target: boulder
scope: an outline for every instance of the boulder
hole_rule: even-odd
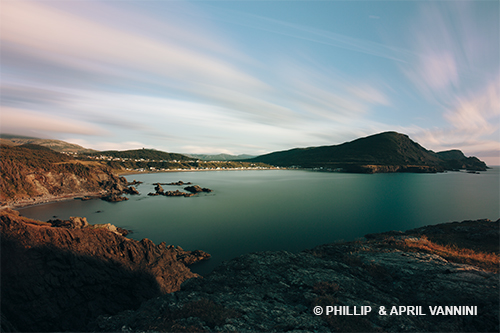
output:
[[[89,225],[86,218],[84,217],[70,217],[69,220],[63,220],[59,219],[51,220],[47,221],[54,227],[59,227],[71,229],[80,229],[88,227]]]
[[[203,192],[203,190],[200,186],[196,185],[192,185],[194,186],[188,186],[183,189],[192,193],[196,193]]]
[[[140,194],[136,188],[132,186],[128,187],[125,187],[123,191],[123,193],[131,194],[132,195],[136,195]]]
[[[112,193],[101,197],[101,199],[110,202],[116,202],[125,201],[129,199],[125,197],[122,197],[120,194]]]

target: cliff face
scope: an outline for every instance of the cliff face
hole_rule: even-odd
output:
[[[113,175],[110,168],[95,162],[74,161],[68,156],[53,151],[47,148],[35,145],[11,146],[1,145],[0,176],[0,201],[2,205],[22,205],[38,203],[75,196],[94,195],[103,195],[112,191],[117,191],[127,185],[126,180]]]
[[[282,332],[291,331],[346,332],[499,332],[498,254],[491,267],[485,268],[474,262],[460,263],[449,254],[437,254],[424,239],[411,235],[418,234],[421,238],[424,229],[408,233],[396,232],[385,235],[370,235],[371,240],[324,245],[298,253],[279,251],[247,254],[224,263],[204,278],[186,281],[179,292],[146,301],[138,311],[128,311],[109,318],[100,318],[95,329],[103,331],[127,330],[136,332],[149,331],[204,331],[208,332],[241,331]],[[498,251],[499,221],[463,222],[442,228],[450,234],[456,233],[480,245],[482,235],[497,235],[494,239]],[[462,306],[477,307],[476,315],[432,315],[431,309],[438,311],[440,306]],[[326,314],[327,306],[344,306],[342,312]],[[413,313],[399,312],[401,307],[413,307]],[[361,314],[361,307],[370,307],[372,312]],[[387,310],[386,316],[378,313],[382,306]],[[319,306],[323,314],[317,316],[314,312]],[[408,250],[415,244],[421,246],[415,251]],[[389,314],[394,306],[399,314]],[[434,235],[439,229],[428,228]],[[423,315],[416,314],[417,307]]]
[[[111,315],[127,309],[135,309],[144,301],[152,297],[179,290],[182,281],[199,276],[191,272],[186,265],[208,258],[209,255],[201,251],[187,251],[162,244],[156,245],[147,239],[139,241],[128,239],[104,226],[94,227],[86,225],[84,218],[54,223],[65,227],[54,227],[47,223],[32,220],[18,216],[16,211],[2,210],[0,215],[1,247],[2,329],[8,329],[8,323],[14,328],[20,331],[87,331],[87,324],[98,315]]]

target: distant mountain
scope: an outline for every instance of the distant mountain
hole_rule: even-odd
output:
[[[1,134],[1,143],[11,145],[16,145],[33,144],[43,146],[51,149],[58,152],[86,153],[96,152],[96,150],[90,149],[85,148],[78,145],[59,140],[45,139],[35,138],[15,135],[7,134]]]
[[[394,132],[384,132],[337,145],[303,148],[299,148],[262,155],[248,161],[261,162],[278,166],[295,166],[305,168],[320,168],[328,170],[340,170],[348,172],[361,172],[365,173],[382,172],[433,172],[456,169],[481,170],[486,170],[486,164],[474,157],[467,158],[458,150],[436,153],[426,149],[410,139],[407,135]]]
[[[257,157],[255,155],[239,154],[241,155],[220,154],[213,155],[199,154],[186,154],[186,156],[191,156],[191,157],[206,161],[223,161],[244,160],[253,158]]]
[[[157,150],[153,149],[146,149],[145,148],[141,149],[120,151],[115,150],[94,152],[88,155],[98,156],[102,155],[114,157],[134,159],[154,160],[158,161],[162,160],[169,161],[175,160],[180,161],[185,161],[192,160],[193,158],[180,154],[174,153],[170,153]]]

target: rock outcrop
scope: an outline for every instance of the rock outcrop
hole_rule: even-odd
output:
[[[177,181],[179,182],[172,182],[165,185],[169,185],[180,186],[186,185],[190,185],[192,184],[191,182],[187,182],[185,183],[181,180]]]
[[[184,188],[185,190],[190,192],[192,193],[209,192],[207,193],[212,192],[212,190],[207,188],[202,188],[198,185],[192,185],[194,186],[189,186]]]
[[[127,182],[125,178],[114,175],[109,167],[96,162],[73,160],[66,155],[61,154],[44,147],[33,145],[26,145],[13,147],[2,145],[2,159],[0,159],[0,203],[4,206],[16,207],[42,203],[51,201],[62,200],[78,197],[105,197],[113,201],[125,191],[134,191],[127,188]]]
[[[461,264],[426,250],[411,251],[402,249],[401,245],[419,241],[418,237],[395,233],[391,235],[380,235],[370,240],[324,245],[298,253],[284,252],[261,252],[244,255],[224,263],[203,279],[193,279],[185,282],[180,291],[146,301],[138,311],[127,311],[112,317],[100,317],[94,329],[102,331],[205,331],[210,332],[239,331],[284,332],[288,331],[343,332],[466,332],[499,332],[498,259],[496,255],[496,272],[470,264]],[[440,306],[462,306],[475,307],[477,315],[432,315],[430,307]],[[402,313],[389,315],[394,306],[399,312],[400,308],[419,307],[424,315]],[[347,306],[351,315],[325,313],[328,306]],[[362,306],[369,307],[372,311],[363,315],[359,315]],[[314,314],[315,307],[320,307],[323,313],[319,315]],[[386,316],[378,313],[382,306],[387,310]],[[491,222],[493,228],[498,229],[498,222]],[[358,315],[352,315],[356,307]]]
[[[133,186],[128,186],[130,187],[126,187],[123,191],[123,193],[134,195],[138,195],[140,194],[137,189]]]
[[[199,276],[191,272],[186,265],[206,259],[210,256],[203,251],[188,251],[161,243],[157,246],[147,239],[136,241],[123,237],[117,229],[110,225],[89,225],[85,218],[72,218],[68,221],[41,222],[19,216],[17,212],[5,209],[0,214],[1,248],[1,290],[2,330],[35,331],[89,331],[87,324],[99,315],[112,315],[124,310],[137,308],[143,301],[162,294],[179,290],[182,281]]]
[[[148,193],[149,196],[156,196],[160,195],[169,196],[176,196],[191,197],[199,193],[204,192],[209,193],[214,191],[207,188],[202,188],[198,185],[188,186],[183,189],[189,192],[183,192],[178,190],[172,191],[167,191],[165,192],[160,183],[154,183],[155,187],[155,192]],[[180,182],[165,184],[168,185],[178,185],[178,186],[182,185],[191,184],[190,182],[186,183],[179,181]]]

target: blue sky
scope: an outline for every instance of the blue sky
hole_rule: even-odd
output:
[[[390,130],[407,134],[426,148],[434,150],[461,149],[467,155],[478,156],[489,164],[500,165],[500,102],[499,1],[88,1],[45,1],[1,0],[1,131],[68,141],[99,150],[112,149],[152,148],[181,153],[204,153],[259,154],[298,147],[339,144],[359,137]]]

